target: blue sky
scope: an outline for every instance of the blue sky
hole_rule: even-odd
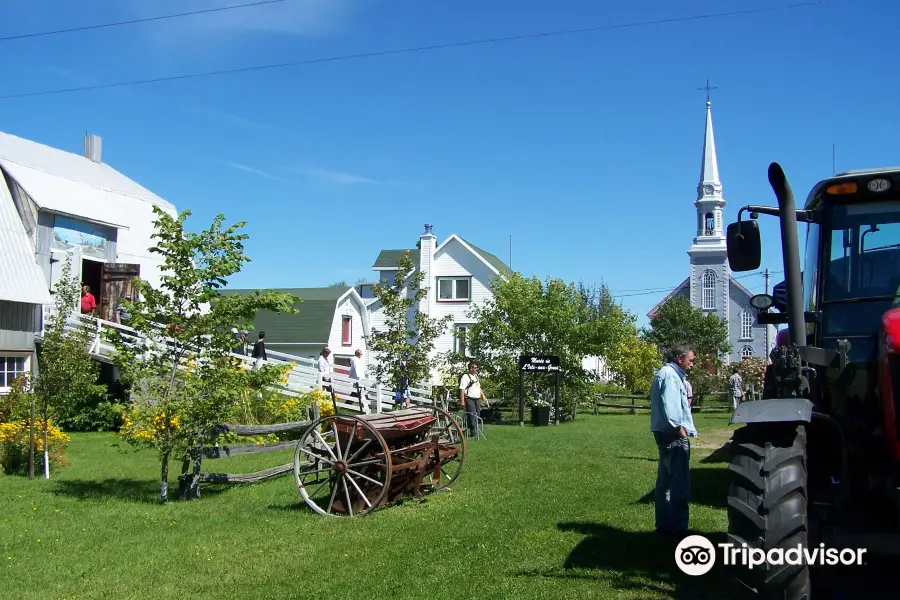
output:
[[[0,100],[0,130],[79,153],[85,129],[103,137],[103,160],[183,209],[191,209],[194,228],[207,226],[216,213],[247,222],[249,265],[232,282],[237,287],[315,286],[372,277],[371,266],[380,248],[412,247],[427,222],[441,239],[454,232],[507,260],[512,234],[512,267],[524,273],[607,284],[640,319],[666,292],[686,277],[705,116],[704,80],[710,78],[719,165],[729,223],[743,204],[775,202],[765,176],[770,161],[782,163],[799,200],[817,180],[831,175],[833,143],[839,170],[899,164],[897,51],[891,26],[900,15],[900,3],[884,0],[837,1],[779,11],[318,64],[114,89]],[[636,0],[626,3],[547,0],[424,2],[416,0],[288,0],[279,4],[86,32],[0,42],[6,56],[2,95],[538,32],[656,20],[787,4],[792,0]],[[35,0],[6,8],[0,37],[240,3],[223,0],[95,0],[77,5],[56,0]],[[775,221],[764,216],[764,266],[781,271],[780,241]],[[762,276],[742,279],[753,291],[763,291]]]

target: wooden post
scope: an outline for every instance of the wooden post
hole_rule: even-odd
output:
[[[520,368],[519,373],[519,404],[520,426],[524,428],[525,414],[524,389],[524,377],[523,373]]]
[[[636,414],[635,403],[635,398],[633,395],[631,398],[631,405],[632,407],[630,411],[630,414]]]
[[[560,425],[559,407],[560,409],[560,388],[559,384],[560,380],[560,375],[558,369],[555,373],[555,425]]]
[[[34,476],[34,453],[35,449],[34,438],[35,403],[33,399],[31,402],[31,416],[29,440],[29,449],[28,476],[29,480],[33,480]]]
[[[381,414],[383,409],[382,402],[382,385],[379,381],[376,385],[376,406],[375,408],[376,414]]]

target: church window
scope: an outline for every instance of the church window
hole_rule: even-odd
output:
[[[741,313],[741,339],[753,339],[753,317],[750,311],[744,309]]]
[[[705,235],[710,236],[714,234],[715,227],[715,223],[713,213],[706,213],[705,218]]]
[[[716,276],[712,270],[705,270],[702,276],[702,309],[715,309],[715,298]]]
[[[753,356],[753,350],[751,346],[744,346],[741,351],[741,355],[742,359],[746,359],[754,357]]]

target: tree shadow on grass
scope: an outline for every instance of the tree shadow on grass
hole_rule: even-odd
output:
[[[691,481],[690,504],[701,505],[722,509],[727,508],[727,495],[730,482],[730,473],[727,468],[715,467],[707,467],[703,468],[693,468],[690,472]],[[636,502],[642,504],[653,504],[655,500],[655,489],[651,489]]]
[[[113,500],[127,502],[154,504],[159,504],[159,496],[160,486],[159,482],[146,480],[108,478],[101,480],[85,480],[75,479],[58,481],[51,491],[53,495],[88,501],[108,501]],[[168,492],[170,501],[179,501],[179,492],[177,484],[173,486],[170,481]],[[224,489],[204,488],[201,491],[201,498],[220,494]]]
[[[678,540],[662,538],[652,532],[640,531],[625,531],[605,524],[577,522],[558,523],[558,528],[564,532],[572,532],[584,536],[570,552],[565,561],[561,573],[544,573],[536,574],[541,576],[579,579],[592,578],[605,581],[617,590],[639,590],[649,594],[663,594],[679,600],[719,600],[730,597],[736,597],[737,588],[728,578],[723,568],[717,563],[713,570],[701,577],[693,577],[683,574],[675,564],[675,550]],[[699,533],[715,544],[726,541],[723,533]]]

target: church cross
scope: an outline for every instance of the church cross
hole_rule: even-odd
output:
[[[709,82],[708,78],[707,78],[705,87],[699,88],[697,89],[701,91],[704,90],[706,91],[707,102],[711,101],[710,100],[710,96],[709,94],[710,90],[714,89],[718,89],[717,86],[710,87]]]

